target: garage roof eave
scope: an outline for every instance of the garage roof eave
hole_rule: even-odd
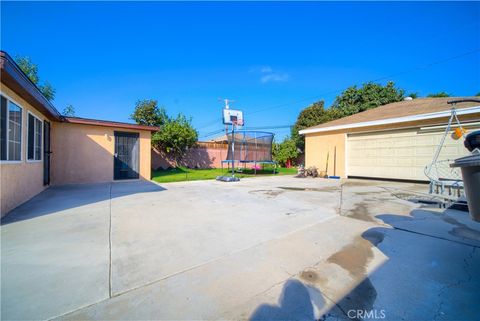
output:
[[[348,124],[333,126],[318,128],[311,128],[298,131],[300,135],[315,133],[332,131],[366,127],[383,125],[403,123],[405,122],[420,121],[431,119],[442,118],[451,116],[451,110],[447,110],[445,111],[408,116],[378,120]],[[457,109],[457,115],[467,115],[476,113],[480,114],[480,105],[472,107]]]
[[[63,117],[63,121],[67,123],[75,124],[88,125],[108,127],[112,127],[129,129],[136,130],[143,130],[153,132],[159,131],[161,129],[160,127],[143,125],[128,123],[112,121],[95,119],[76,117]]]

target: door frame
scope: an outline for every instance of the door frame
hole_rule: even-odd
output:
[[[140,177],[140,133],[136,132],[114,131],[114,143],[113,166],[113,180],[132,180],[139,179]],[[136,173],[135,177],[129,177],[125,178],[119,177],[117,175],[118,164],[119,160],[117,158],[118,153],[117,148],[117,137],[126,137],[135,138],[136,140],[135,144],[137,145],[137,161],[136,168],[132,170]]]
[[[43,185],[45,186],[50,185],[51,171],[51,153],[52,155],[51,146],[51,124],[49,121],[45,120],[43,122],[43,179]]]

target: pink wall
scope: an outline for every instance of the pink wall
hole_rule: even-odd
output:
[[[187,151],[179,163],[179,165],[191,168],[219,168],[222,166],[221,161],[226,159],[228,145],[220,143],[209,143],[199,142],[197,147],[191,148]],[[161,168],[164,169],[171,167],[176,167],[172,157],[165,153],[165,152],[152,149],[152,168],[157,169]]]

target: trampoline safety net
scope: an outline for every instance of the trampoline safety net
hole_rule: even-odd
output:
[[[228,152],[226,162],[233,162],[237,161],[247,163],[251,162],[262,163],[267,163],[272,162],[272,145],[274,133],[256,131],[240,130],[233,133],[231,132],[227,134],[228,142]],[[232,151],[232,145],[234,142],[234,155]]]

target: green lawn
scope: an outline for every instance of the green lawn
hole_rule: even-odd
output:
[[[164,170],[157,170],[152,172],[152,180],[159,183],[175,182],[184,181],[203,180],[214,179],[218,176],[223,175],[231,175],[231,171],[227,171],[227,169],[193,169],[182,167]],[[273,168],[266,167],[261,170],[257,170],[257,175],[255,175],[253,169],[247,169],[240,173],[236,172],[235,175],[240,178],[247,177],[282,175],[294,175],[298,172],[296,168],[277,168],[277,173],[273,175]]]

